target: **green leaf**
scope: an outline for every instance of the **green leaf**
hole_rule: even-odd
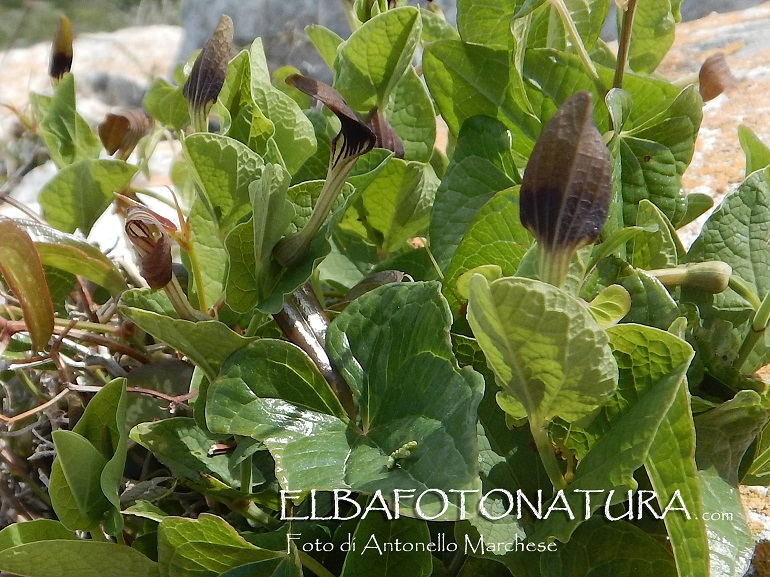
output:
[[[511,31],[513,16],[521,4],[521,0],[486,0],[482,1],[470,0],[458,0],[458,18],[457,27],[464,42],[482,44],[490,47],[510,49],[513,43],[513,37]]]
[[[305,353],[296,346],[285,341],[270,339],[260,339],[232,355],[224,364],[216,381],[215,386],[249,388],[255,397],[282,399],[299,406],[346,420],[347,416],[339,401],[315,365]]]
[[[752,173],[760,169],[763,169],[770,165],[770,150],[756,135],[751,129],[744,125],[738,126],[738,137],[746,158],[746,163],[745,176],[747,177]]]
[[[749,176],[735,191],[728,195],[704,225],[699,236],[693,244],[686,258],[686,262],[700,262],[714,260],[725,262],[731,266],[734,274],[741,278],[757,295],[761,301],[770,291],[770,269],[766,266],[770,259],[770,246],[767,242],[767,225],[770,221],[770,186],[765,172],[757,171]],[[745,301],[729,287],[727,291],[713,296],[714,307],[718,309],[742,309],[746,307]]]
[[[15,523],[4,528],[0,533],[0,551],[24,544],[40,541],[69,540],[77,540],[76,534],[66,529],[60,522],[46,519],[39,519],[30,521]]]
[[[385,253],[401,249],[408,239],[426,231],[429,222],[430,210],[439,182],[430,165],[391,158],[373,180],[361,190],[362,201],[366,216],[366,222],[382,235],[381,246]]]
[[[184,139],[183,146],[193,178],[201,190],[221,230],[228,231],[250,213],[249,185],[261,177],[264,164],[262,158],[243,144],[229,137],[207,133],[195,133]]]
[[[503,124],[489,117],[474,117],[465,122],[460,133],[455,151],[446,174],[438,188],[433,206],[429,233],[431,250],[440,268],[445,271],[467,230],[479,216],[479,211],[496,193],[511,188],[514,184],[513,174],[517,174],[511,152],[510,133]],[[510,224],[517,227],[517,223]]]
[[[287,198],[290,176],[280,165],[269,164],[265,168],[261,179],[249,186],[252,208],[252,218],[245,223],[238,225],[227,238],[226,243],[229,259],[228,273],[225,287],[227,304],[236,311],[246,313],[253,309],[256,305],[269,297],[281,272],[281,267],[272,259],[272,251],[295,216],[295,210]]]
[[[347,488],[369,494],[380,488],[387,497],[394,488],[422,490],[429,488],[478,488],[475,412],[481,393],[481,377],[469,369],[458,369],[454,363],[448,334],[451,317],[437,283],[398,283],[380,287],[354,300],[332,324],[327,333],[327,346],[333,361],[351,386],[362,424],[362,430],[326,411],[312,410],[282,399],[257,397],[249,386],[225,379],[210,384],[206,420],[211,431],[251,436],[265,442],[275,460],[282,487],[299,491]],[[389,455],[413,440],[418,446],[395,467],[388,468]],[[307,383],[286,372],[301,398],[307,398]],[[440,513],[442,503],[425,498],[421,504],[425,512]],[[408,499],[401,506],[402,514],[415,514]],[[446,515],[456,519],[458,512],[453,508]],[[293,390],[284,383],[282,390]]]
[[[164,79],[158,77],[154,82],[145,96],[143,102],[144,107],[153,118],[162,124],[175,130],[181,130],[190,124],[189,109],[181,87],[171,85]]]
[[[0,219],[0,272],[7,286],[19,301],[26,327],[31,339],[33,350],[39,351],[44,349],[53,333],[54,323],[54,310],[49,288],[38,252],[29,235],[11,219]]]
[[[626,499],[625,491],[635,489],[637,485],[633,474],[646,460],[658,429],[681,387],[694,352],[686,342],[665,331],[634,324],[622,324],[606,330],[610,337],[619,372],[619,386],[614,398],[603,407],[589,426],[583,429],[573,424],[570,430],[570,442],[581,458],[565,499],[573,510],[584,510],[585,497],[576,490],[615,489],[613,504]],[[560,514],[543,519],[532,539],[543,538],[550,535],[565,542],[585,517],[570,519]],[[591,512],[600,507],[604,498],[591,501]],[[577,447],[581,436],[585,444]]]
[[[283,557],[279,553],[258,548],[245,541],[236,530],[219,517],[204,512],[196,520],[178,517],[165,517],[158,526],[158,566],[162,575],[173,577],[215,577],[229,570],[249,563]]]
[[[509,542],[526,538],[522,521],[515,515],[504,515],[508,505],[507,499],[495,489],[505,489],[513,495],[519,490],[528,495],[533,493],[549,482],[537,453],[531,450],[532,437],[528,429],[520,428],[510,429],[507,424],[507,414],[500,410],[499,399],[501,394],[494,382],[494,377],[478,344],[473,339],[453,334],[456,356],[460,364],[468,364],[483,375],[487,384],[478,412],[479,458],[480,474],[482,482],[482,494],[488,495],[484,505],[492,519],[488,519],[483,515],[478,515],[467,521],[458,523],[458,528],[469,534],[472,542],[476,543],[481,535],[487,543]],[[500,558],[503,553],[497,552],[487,556]],[[474,536],[471,526],[479,534]]]
[[[683,502],[687,504],[691,514],[697,519],[702,518],[701,487],[697,480],[697,470],[694,457],[696,444],[696,437],[691,408],[691,400],[685,378],[681,383],[675,398],[659,427],[645,463],[645,468],[662,509],[674,497],[674,491],[679,491]],[[668,514],[663,518],[680,575],[708,575],[709,547],[706,526],[679,514]]]
[[[123,514],[148,519],[157,523],[160,523],[164,518],[170,516],[163,511],[163,510],[149,502],[144,500],[138,500],[135,504],[123,510]]]
[[[599,38],[602,26],[607,18],[611,0],[559,0],[563,4],[587,50],[591,50]],[[529,46],[546,46],[566,50],[568,36],[561,18],[555,6],[556,0],[550,0],[545,6],[533,13],[528,40]],[[534,2],[525,2],[520,12],[516,15],[518,19],[526,13],[526,4],[542,4],[538,0]]]
[[[340,36],[331,30],[318,24],[312,24],[305,27],[305,31],[321,57],[330,69],[333,69],[334,63],[337,53],[338,48],[344,41]]]
[[[49,229],[42,235],[34,235],[38,238],[47,238],[54,242],[42,242],[38,240],[35,244],[42,264],[62,271],[81,276],[109,290],[112,296],[117,296],[123,291],[127,289],[126,281],[113,262],[95,247],[72,236],[60,233],[54,229]],[[43,228],[42,224],[36,227]],[[26,230],[31,230],[29,225]]]
[[[518,198],[518,186],[496,194],[477,214],[475,219],[466,232],[445,273],[445,294],[453,311],[457,311],[460,305],[455,289],[459,277],[471,269],[491,263],[498,265],[501,271],[501,276],[511,276],[515,274],[524,255],[532,243],[532,235],[520,224]]]
[[[228,263],[228,257],[219,227],[209,211],[206,207],[202,198],[198,197],[193,203],[187,220],[191,230],[192,243],[198,263],[204,295],[202,299],[197,293],[197,283],[191,281],[189,293],[194,304],[199,304],[202,300],[209,306],[217,301],[224,289],[226,275]],[[182,255],[186,261],[188,270],[193,270],[186,253]]]
[[[79,161],[98,158],[102,145],[87,123],[76,111],[74,75],[66,73],[55,89],[53,97],[35,94],[31,94],[31,100],[40,129],[41,134],[54,162],[60,169]]]
[[[743,479],[741,479],[742,484],[751,485],[761,485],[765,486],[770,485],[767,481],[767,476],[770,475],[770,425],[766,425],[757,438],[752,461],[749,466]]]
[[[677,304],[663,285],[655,278],[638,269],[632,267],[619,259],[608,258],[601,261],[596,269],[595,276],[599,283],[599,287],[606,287],[617,283],[627,290],[631,297],[631,308],[623,320],[626,322],[643,324],[666,330],[681,313]],[[599,290],[581,293],[584,298],[593,298]]]
[[[710,555],[710,572],[703,572],[699,574],[726,577],[743,577],[750,568],[755,545],[753,536],[747,525],[739,492],[736,487],[728,483],[713,469],[698,471],[698,480],[702,489],[703,501],[703,509],[711,515],[703,520],[709,537],[708,548]]]
[[[222,362],[232,354],[253,340],[239,335],[226,325],[216,320],[196,322],[187,321],[142,309],[141,291],[134,289],[123,294],[120,307],[121,312],[139,327],[185,355],[211,378],[216,375]]]
[[[100,482],[101,474],[108,460],[84,437],[71,431],[55,430],[52,435],[58,458],[53,463],[49,487],[52,506],[62,524],[72,530],[91,531],[98,530],[99,524],[110,507],[110,503],[101,488]]]
[[[299,264],[290,269],[286,270],[278,277],[270,295],[258,304],[258,310],[266,314],[274,314],[281,310],[286,296],[294,291],[308,280],[321,262],[329,253],[331,249],[329,238],[333,227],[337,225],[345,212],[357,195],[349,182],[343,186],[340,197],[332,211],[311,243],[308,252]],[[314,205],[324,183],[316,182],[305,182],[291,187],[287,193],[295,207],[295,218],[292,225],[298,228],[303,226],[312,211],[310,207]],[[288,232],[293,232],[290,226]]]
[[[702,101],[696,87],[691,85],[678,94],[667,108],[629,130],[621,139],[621,159],[623,178],[624,219],[628,223],[635,222],[635,205],[643,198],[647,198],[662,210],[676,227],[684,215],[686,207],[681,187],[681,177],[692,159],[696,139],[702,118]]]
[[[385,108],[385,116],[404,144],[404,159],[418,161],[426,163],[431,159],[436,138],[436,116],[431,100],[422,81],[413,67],[408,67],[401,79],[396,85],[390,98]]]
[[[613,577],[619,575],[633,575],[637,577],[677,577],[677,572],[670,554],[666,547],[640,528],[625,521],[608,522],[593,518],[582,525],[575,533],[568,543],[559,545],[555,553],[544,554],[541,564],[543,577]]]
[[[136,550],[127,546],[104,542],[73,540],[44,540],[9,548],[0,552],[0,570],[24,577],[159,577],[158,565]]]
[[[292,174],[315,152],[316,144],[313,126],[294,100],[288,95],[273,86],[268,72],[261,39],[257,38],[253,43],[250,51],[251,65],[251,95],[255,104],[265,117],[271,121],[275,130],[273,137],[286,169]]]
[[[101,490],[113,507],[107,513],[104,525],[108,533],[115,534],[122,530],[123,522],[120,513],[120,503],[119,499],[127,453],[126,402],[126,379],[116,379],[105,385],[89,402],[83,415],[72,431],[86,438],[96,450],[100,451],[107,460],[100,476]]]
[[[240,487],[239,470],[233,452],[223,455],[209,455],[209,450],[213,444],[222,439],[221,435],[213,435],[197,426],[193,418],[171,418],[158,421],[141,423],[132,429],[130,438],[148,449],[162,463],[169,468],[174,476],[187,478],[195,482],[199,482],[202,474],[215,475],[218,479],[232,487]],[[250,492],[250,488],[245,488],[244,492]]]
[[[648,270],[675,267],[678,263],[680,245],[671,224],[664,214],[649,200],[643,199],[638,205],[636,226],[656,230],[652,232],[644,232],[634,237],[633,242],[632,263],[635,267]]]
[[[347,39],[338,49],[334,63],[335,77],[334,87],[338,90],[353,109],[363,112],[367,112],[376,106],[383,109],[394,88],[409,67],[420,39],[421,28],[420,11],[413,7],[403,7],[385,12],[366,22]]]
[[[612,88],[605,97],[605,101],[610,117],[612,128],[615,134],[614,138],[620,135],[632,111],[633,99],[630,93],[620,88]]]
[[[528,157],[541,128],[538,121],[520,110],[512,94],[510,83],[510,57],[507,50],[495,49],[475,44],[468,44],[455,40],[445,40],[435,42],[426,47],[423,57],[423,66],[426,82],[441,114],[453,135],[458,135],[464,122],[474,116],[487,116],[496,119],[514,132],[514,137],[509,141],[508,148],[512,145],[522,159]]]
[[[648,199],[660,209],[672,222],[677,221],[685,214],[685,203],[681,185],[681,179],[676,170],[676,163],[673,154],[664,146],[656,142],[625,136],[620,141],[620,156],[622,180],[623,216],[625,223],[635,223],[638,204],[644,199]]]
[[[126,379],[115,379],[103,387],[89,403],[83,415],[72,431],[55,431],[54,440],[57,450],[57,456],[52,469],[50,490],[53,506],[63,524],[69,528],[90,531],[102,521],[109,534],[116,534],[123,528],[119,497],[127,451],[127,433],[125,425],[126,405]]]
[[[253,239],[255,259],[261,269],[271,259],[273,247],[280,239],[295,216],[295,211],[287,196],[291,177],[280,165],[271,164],[265,166],[261,179],[249,187],[250,198],[252,206],[254,239]]]
[[[96,221],[111,204],[114,192],[118,192],[127,186],[138,168],[119,160],[104,160],[86,159],[64,166],[42,189],[38,198],[45,218],[53,227],[72,234],[77,228],[87,235]]]
[[[432,556],[426,549],[409,552],[404,550],[396,551],[387,547],[397,539],[403,543],[430,543],[431,537],[426,521],[402,517],[391,521],[380,514],[372,514],[358,522],[353,538],[363,547],[361,552],[348,552],[340,577],[356,577],[368,574],[375,574],[382,577],[390,577],[406,575],[417,577],[429,577],[432,572]]]
[[[631,298],[628,292],[621,285],[610,285],[599,293],[589,304],[589,310],[599,325],[603,328],[608,328],[618,323],[629,311],[631,307]]]
[[[440,40],[455,39],[459,39],[459,34],[457,30],[451,23],[447,21],[443,13],[430,10],[424,8],[420,8],[420,13],[422,24],[422,38],[423,42],[428,43]]]
[[[738,470],[745,453],[751,444],[770,419],[770,411],[763,403],[762,397],[754,391],[744,390],[738,392],[732,399],[709,411],[697,415],[695,419],[698,441],[696,456],[699,469],[713,468],[731,485],[736,486],[739,479]]]
[[[271,79],[272,85],[280,91],[291,97],[297,104],[303,112],[312,107],[312,98],[307,94],[301,91],[294,86],[288,84],[286,80],[289,76],[302,73],[298,69],[292,66],[281,66],[272,73]]]
[[[525,53],[523,75],[532,82],[527,83],[529,98],[535,108],[540,107],[542,118],[547,118],[574,93],[580,90],[586,90],[594,94],[594,101],[598,103],[606,98],[604,94],[599,94],[593,81],[586,73],[581,61],[576,55],[556,50],[544,48],[529,49]],[[682,91],[668,82],[636,74],[626,74],[624,78],[624,90],[630,95],[633,105],[627,110],[628,116],[623,130],[628,130],[647,121],[651,118],[666,111]],[[608,111],[604,106],[596,106],[595,113],[597,124],[602,132],[610,129]],[[597,65],[597,70],[601,79],[607,86],[612,85],[615,69]],[[688,110],[692,114],[699,114],[699,110]],[[684,89],[688,97],[692,94],[690,90]],[[670,134],[671,138],[685,135]],[[676,112],[681,113],[685,110],[677,108]]]
[[[271,147],[275,149],[275,141],[270,139],[275,135],[275,128],[273,124],[256,105],[252,96],[251,83],[251,62],[249,52],[245,50],[239,53],[229,64],[223,86],[219,96],[222,134],[243,143],[258,154],[265,156],[269,154]]]
[[[219,577],[303,577],[302,565],[296,552],[296,548],[292,548],[292,555],[279,559],[279,558],[255,562],[240,566],[222,573]]]
[[[317,145],[316,151],[293,176],[293,185],[309,180],[321,180],[326,178],[328,170],[330,155],[330,143],[339,131],[339,124],[333,116],[328,117],[319,111],[310,110],[306,113],[314,128]],[[365,161],[368,155],[364,155],[359,161]]]
[[[680,221],[678,223],[678,227],[682,228],[707,212],[714,206],[714,200],[712,196],[708,194],[696,192],[688,194],[685,198],[686,202],[686,210]]]
[[[481,275],[471,278],[471,291],[468,309],[468,321],[501,386],[523,404],[532,421],[549,421],[558,416],[568,422],[583,418],[605,403],[617,386],[617,368],[605,333],[582,304],[564,291],[540,281],[515,277],[503,278],[489,284]]]
[[[630,68],[636,73],[653,73],[673,44],[675,35],[675,20],[671,0],[660,0],[655,2],[641,2],[637,4],[634,15],[628,59]]]

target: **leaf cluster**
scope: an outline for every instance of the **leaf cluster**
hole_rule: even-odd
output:
[[[356,0],[348,6],[353,32],[346,40],[317,25],[306,31],[335,76],[331,87],[306,79],[289,67],[270,73],[260,39],[228,60],[227,18],[204,55],[176,72],[174,83],[157,80],[144,99],[147,115],[128,114],[98,132],[109,136],[111,159],[76,108],[75,78],[62,72],[52,95],[31,95],[38,131],[59,171],[40,191],[40,220],[0,220],[2,390],[13,473],[37,495],[39,513],[14,496],[16,521],[0,531],[0,570],[31,577],[98,575],[180,577],[418,575],[600,576],[632,572],[657,576],[742,576],[754,546],[736,490],[738,483],[770,486],[770,405],[766,386],[753,373],[770,362],[766,328],[770,319],[770,150],[745,128],[739,135],[747,157],[746,179],[710,216],[696,241],[686,250],[676,232],[710,208],[710,200],[682,189],[682,176],[692,158],[704,104],[697,85],[679,87],[654,73],[672,43],[680,1],[631,3],[619,20],[621,43],[617,55],[598,37],[612,0],[458,0],[457,28],[438,12],[379,1]],[[109,258],[87,239],[93,225],[113,206],[139,256],[140,268]],[[179,143],[172,198],[135,184],[163,138]],[[363,546],[374,543],[451,544],[402,550]],[[438,143],[437,115],[449,133]],[[516,547],[519,543],[555,545],[555,549]],[[419,501],[396,497],[400,491],[424,496]],[[168,203],[166,218],[152,199]]]

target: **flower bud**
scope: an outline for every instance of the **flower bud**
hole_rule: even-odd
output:
[[[126,210],[125,231],[139,258],[138,262],[140,273],[152,289],[164,288],[172,280],[172,266],[171,239],[168,231],[169,226],[174,233],[177,229],[171,222],[143,206],[132,205]]]
[[[537,239],[540,251],[540,274],[542,279],[557,286],[563,286],[571,257],[578,248],[594,242],[598,237],[606,220],[612,195],[610,154],[594,122],[591,95],[587,92],[578,92],[562,105],[543,130],[535,146],[524,173],[520,194],[520,221]]]
[[[141,138],[148,133],[152,125],[151,120],[143,109],[129,109],[118,113],[108,113],[98,128],[99,137],[107,153],[111,155],[118,153],[118,159],[127,160]]]
[[[708,57],[704,62],[699,72],[699,88],[702,99],[706,102],[715,98],[725,91],[736,82],[725,57],[724,53],[718,52]]]
[[[61,15],[57,32],[53,43],[49,67],[49,74],[55,86],[65,74],[70,71],[73,59],[73,36],[71,24],[69,18]]]
[[[672,268],[644,271],[659,280],[666,288],[685,287],[711,294],[721,293],[727,288],[733,270],[729,264],[719,261],[705,261],[707,262],[694,263]]]
[[[231,57],[233,38],[233,23],[229,16],[223,14],[216,29],[194,62],[192,70],[183,88],[183,94],[188,103],[194,131],[203,132],[207,130],[207,119],[209,111],[217,99],[225,81],[228,63]]]

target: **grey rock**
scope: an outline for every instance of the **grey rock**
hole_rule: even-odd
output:
[[[688,21],[698,19],[714,12],[721,13],[736,11],[751,7],[762,3],[765,0],[684,0],[681,7],[682,21]]]
[[[723,13],[737,11],[761,4],[766,0],[683,0],[680,11],[683,21],[692,21],[706,16],[714,12]],[[616,24],[617,12],[615,2],[612,2],[609,14],[602,31],[602,37],[606,40],[615,40],[617,36]]]
[[[304,28],[311,24],[320,24],[332,30],[344,38],[350,34],[350,28],[344,12],[342,0],[182,0],[181,17],[184,34],[177,60],[182,63],[197,49],[202,47],[215,28],[221,15],[226,14],[232,18],[234,25],[234,42],[240,46],[248,46],[257,36],[262,38],[269,66],[273,70],[284,65],[294,66],[303,73],[327,81],[331,80],[331,73],[323,62],[304,32]],[[439,0],[449,19],[454,19],[456,0]],[[425,6],[427,0],[411,0],[410,4]]]
[[[140,107],[147,88],[146,83],[141,84],[134,79],[116,72],[99,71],[82,76],[80,89],[87,95],[96,98],[105,104],[114,107],[128,108],[133,107]]]
[[[289,64],[298,68],[305,74],[315,76],[322,72],[324,66],[304,32],[304,27],[313,23],[318,23],[342,35],[347,34],[349,29],[340,0],[320,2],[316,0],[184,0],[181,7],[182,22],[184,33],[178,60],[183,61],[194,51],[202,46],[214,30],[221,15],[226,14],[232,18],[234,25],[234,42],[240,46],[248,46],[256,37],[261,37],[271,68]]]

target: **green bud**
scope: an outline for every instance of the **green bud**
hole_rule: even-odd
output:
[[[726,263],[718,261],[708,261],[704,262],[688,264],[683,266],[665,269],[658,269],[646,271],[646,273],[658,279],[662,284],[668,288],[684,287],[712,294],[720,293],[727,288],[732,274],[732,267]]]

